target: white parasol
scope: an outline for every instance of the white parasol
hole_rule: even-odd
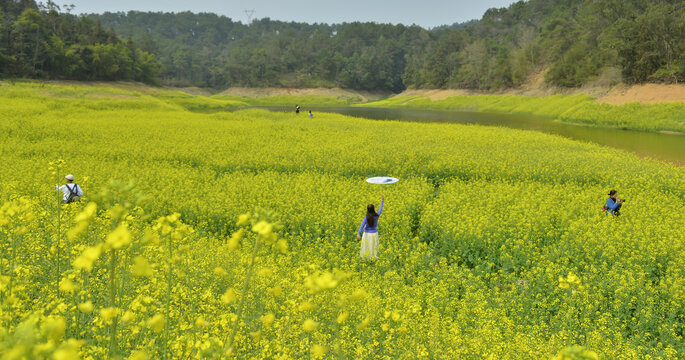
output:
[[[397,178],[391,177],[381,176],[383,177],[374,177],[366,179],[366,182],[373,184],[380,184],[382,185],[395,183],[399,181]]]

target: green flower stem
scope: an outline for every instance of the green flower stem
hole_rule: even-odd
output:
[[[259,241],[260,237],[258,236],[255,243],[252,255],[243,287],[241,296],[241,300],[238,309],[228,344],[228,349],[232,348],[237,331],[238,327],[243,311],[247,293],[249,286],[250,281],[253,274],[253,269],[259,245]]]
[[[165,329],[163,351],[163,359],[168,359],[168,347],[170,320],[169,318],[170,314],[170,304],[172,287],[173,273],[173,240],[171,236],[168,236],[168,250],[169,266],[167,278],[167,290],[165,302]]]
[[[116,258],[117,256],[116,249],[111,249],[110,264],[110,306],[116,309],[116,284],[115,280],[116,272],[115,274],[116,266]],[[110,358],[116,357],[118,351],[117,346],[116,338],[117,328],[117,316],[115,316],[112,321],[110,328]]]

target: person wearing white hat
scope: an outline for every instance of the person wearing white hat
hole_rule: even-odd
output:
[[[56,185],[57,191],[62,191],[63,195],[63,202],[68,203],[79,201],[84,194],[80,186],[74,183],[74,176],[71,174],[65,176],[66,184],[61,186]]]

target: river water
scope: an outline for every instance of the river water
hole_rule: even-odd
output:
[[[315,107],[306,109],[315,112],[329,112],[376,120],[396,120],[400,121],[472,124],[503,127],[535,131],[557,135],[576,140],[591,142],[633,152],[641,156],[669,162],[681,166],[685,166],[685,135],[671,135],[656,133],[566,124],[547,118],[528,115],[437,110],[399,109],[359,107]],[[276,107],[266,107],[270,110],[277,111],[294,111],[290,108]],[[303,111],[302,116],[307,116],[307,111]]]

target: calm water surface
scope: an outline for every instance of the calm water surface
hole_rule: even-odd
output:
[[[612,129],[565,124],[548,118],[539,117],[528,115],[492,113],[482,113],[435,110],[398,109],[355,107],[317,107],[308,109],[300,115],[308,116],[307,111],[311,109],[314,113],[319,112],[329,112],[358,117],[377,120],[393,120],[419,122],[432,122],[485,125],[529,130],[558,135],[572,139],[591,142],[633,152],[641,156],[670,162],[680,166],[685,166],[685,135],[669,135],[629,130]],[[274,111],[294,111],[290,108],[267,107]]]

